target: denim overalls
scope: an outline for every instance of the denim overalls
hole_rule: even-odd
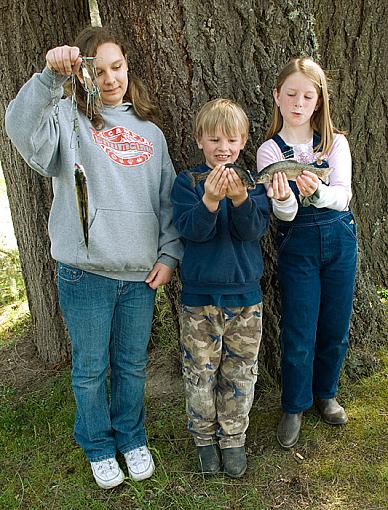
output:
[[[289,182],[298,200],[298,212],[294,220],[290,222],[277,220],[278,273],[281,290],[282,313],[280,338],[282,357],[281,375],[282,379],[282,410],[289,413],[299,413],[311,407],[314,397],[326,399],[336,396],[339,376],[348,345],[348,336],[352,307],[357,256],[356,226],[353,214],[350,210],[341,212],[328,208],[302,207],[299,201],[299,192],[295,182]],[[293,149],[285,144],[278,134],[273,139],[279,146],[285,159],[293,157]],[[313,142],[315,147],[320,143],[319,135],[315,133]],[[321,165],[328,167],[328,162],[323,160]]]

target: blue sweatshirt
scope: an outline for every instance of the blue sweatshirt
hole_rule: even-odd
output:
[[[178,175],[173,186],[171,197],[173,205],[173,222],[181,236],[184,246],[184,253],[181,268],[181,276],[183,287],[183,294],[229,295],[235,296],[259,291],[259,301],[261,301],[260,279],[263,272],[263,261],[260,240],[268,228],[269,220],[269,203],[264,186],[260,185],[248,192],[248,199],[238,207],[234,207],[231,200],[227,198],[221,200],[217,212],[210,212],[202,201],[204,193],[204,181],[193,187],[187,170]],[[209,167],[203,164],[189,170],[195,172],[209,172]]]

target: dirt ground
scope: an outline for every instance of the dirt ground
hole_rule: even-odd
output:
[[[0,347],[0,388],[14,392],[15,399],[19,399],[41,387],[41,382],[58,375],[70,367],[64,363],[53,365],[42,362],[37,356],[35,348],[30,337],[26,336],[10,347]],[[178,354],[169,357],[163,356],[154,346],[149,354],[149,361],[147,369],[146,394],[152,397],[161,398],[168,395],[183,392],[182,380],[180,374]]]
[[[41,381],[60,373],[66,369],[66,365],[48,365],[37,358],[35,348],[30,337],[27,336],[17,341],[12,347],[0,347],[0,387],[15,392],[16,398],[32,392],[41,386]],[[150,350],[147,373],[146,392],[150,395],[156,397],[174,393],[182,390],[178,354],[168,357],[163,352],[159,352],[157,347],[153,346]],[[17,247],[8,200],[6,193],[0,191],[0,247],[9,250]],[[4,178],[0,164],[0,179]]]
[[[0,387],[6,388],[14,392],[16,399],[33,392],[40,387],[41,381],[60,372],[65,369],[65,366],[51,366],[44,363],[37,358],[35,349],[33,344],[29,337],[25,337],[10,347],[6,346],[0,349]]]

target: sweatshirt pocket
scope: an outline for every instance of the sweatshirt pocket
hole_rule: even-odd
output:
[[[138,212],[104,209],[97,209],[94,217],[89,227],[89,238],[88,249],[83,242],[79,244],[77,263],[88,268],[109,271],[150,271],[157,259],[159,232],[159,224],[157,216],[152,212]]]

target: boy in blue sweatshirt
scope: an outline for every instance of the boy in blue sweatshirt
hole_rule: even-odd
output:
[[[196,117],[194,135],[199,148],[203,151],[205,163],[180,173],[176,179],[172,191],[173,221],[183,240],[184,254],[181,269],[182,288],[181,343],[189,431],[193,434],[198,453],[200,469],[205,474],[217,474],[222,468],[227,475],[237,478],[244,474],[247,466],[244,444],[257,376],[257,359],[261,337],[262,319],[262,295],[260,285],[263,268],[260,240],[268,228],[269,216],[269,205],[264,186],[258,185],[254,190],[248,190],[235,171],[224,166],[236,161],[248,138],[249,122],[245,113],[239,105],[227,99],[216,99],[205,104]],[[205,181],[194,185],[189,172],[210,172]]]

